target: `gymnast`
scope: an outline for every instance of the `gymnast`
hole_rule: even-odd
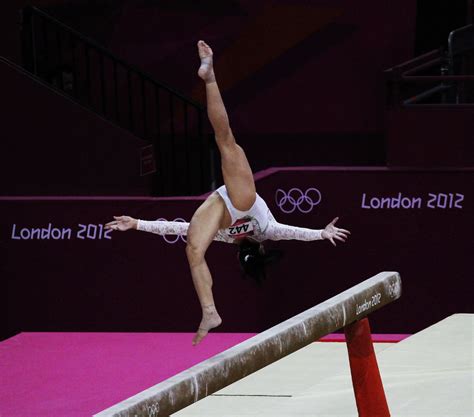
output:
[[[275,257],[270,253],[266,253],[261,242],[265,240],[293,240],[309,241],[326,239],[336,246],[336,240],[344,242],[351,232],[335,226],[337,217],[321,230],[310,229],[281,224],[276,221],[263,199],[257,194],[252,172],[243,149],[237,144],[230,127],[227,113],[217,84],[213,66],[213,51],[202,39],[197,45],[201,63],[197,74],[205,82],[208,116],[215,133],[215,137],[220,154],[224,184],[209,196],[195,212],[190,222],[148,221],[136,219],[129,216],[114,216],[115,220],[106,224],[106,229],[124,231],[132,229],[164,235],[187,235],[186,253],[195,289],[202,308],[202,319],[192,342],[195,346],[205,337],[210,330],[220,325],[222,321],[215,306],[212,290],[212,277],[205,259],[206,251],[213,240],[237,244],[239,261],[244,273],[258,280],[264,276],[264,267]]]

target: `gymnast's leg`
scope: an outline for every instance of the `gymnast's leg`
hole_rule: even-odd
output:
[[[219,89],[216,79],[213,67],[213,53],[211,48],[203,41],[199,41],[198,44],[199,55],[201,60],[201,65],[198,72],[199,76],[205,81],[206,87],[207,106],[208,116],[214,130],[217,144],[221,155],[221,160],[223,177],[231,202],[237,209],[245,211],[251,208],[256,199],[256,191],[252,172],[244,151],[236,142],[230,127],[228,117]]]
[[[198,41],[198,47],[201,64],[198,74],[206,82],[206,91],[208,115],[216,135],[216,141],[221,154],[222,170],[225,184],[232,203],[237,209],[244,210],[251,208],[256,198],[255,186],[252,173],[246,157],[241,147],[237,145],[230,128],[227,114],[216,81],[212,63],[212,49],[202,41]],[[198,344],[207,334],[209,330],[220,325],[222,321],[215,307],[212,291],[212,277],[205,259],[206,251],[219,229],[229,226],[224,201],[216,194],[212,194],[198,209],[193,216],[189,226],[186,252],[195,288],[202,307],[202,319],[198,330],[193,339],[193,345]]]
[[[205,259],[205,254],[210,244],[213,240],[217,232],[221,227],[225,205],[221,198],[216,194],[211,194],[206,200],[196,211],[191,220],[187,235],[187,243],[186,252],[194,285],[202,308],[202,319],[198,329],[193,339],[193,345],[198,344],[207,334],[209,330],[220,325],[222,321],[216,309],[212,292],[212,277]]]

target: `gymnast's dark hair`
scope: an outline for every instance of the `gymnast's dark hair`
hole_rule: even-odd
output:
[[[251,241],[245,238],[239,245],[238,257],[241,268],[245,276],[249,276],[259,284],[266,278],[266,266],[276,262],[281,258],[283,253],[281,251],[274,249],[269,250],[265,252],[261,251],[260,247],[260,243]]]

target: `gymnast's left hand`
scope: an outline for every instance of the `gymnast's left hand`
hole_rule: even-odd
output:
[[[322,232],[321,235],[323,239],[328,239],[335,247],[336,245],[335,239],[340,241],[345,242],[348,237],[350,233],[348,230],[336,227],[335,224],[340,218],[336,217],[328,224]]]
[[[115,220],[110,222],[105,225],[105,229],[108,229],[116,231],[116,230],[121,231],[125,231],[133,229],[137,229],[137,225],[138,223],[137,219],[135,219],[129,216],[114,216]]]

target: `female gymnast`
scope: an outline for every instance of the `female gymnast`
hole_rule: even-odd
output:
[[[261,242],[265,240],[296,240],[309,241],[326,239],[336,246],[335,240],[345,241],[350,232],[335,226],[337,217],[322,230],[316,230],[285,225],[277,222],[271,213],[264,200],[257,194],[252,172],[245,154],[234,138],[213,69],[213,51],[202,39],[197,45],[201,63],[197,74],[205,82],[208,116],[215,133],[215,137],[221,157],[223,179],[225,184],[212,193],[195,212],[190,223],[161,221],[148,221],[135,219],[129,216],[114,216],[115,220],[107,223],[106,228],[121,231],[133,229],[164,235],[187,235],[186,252],[194,285],[202,308],[202,319],[192,342],[195,346],[205,337],[210,330],[220,325],[222,321],[216,309],[212,291],[212,277],[205,259],[207,249],[213,240],[237,244],[239,248],[239,261],[245,273],[258,279],[264,276],[264,267],[273,256],[265,252]]]

